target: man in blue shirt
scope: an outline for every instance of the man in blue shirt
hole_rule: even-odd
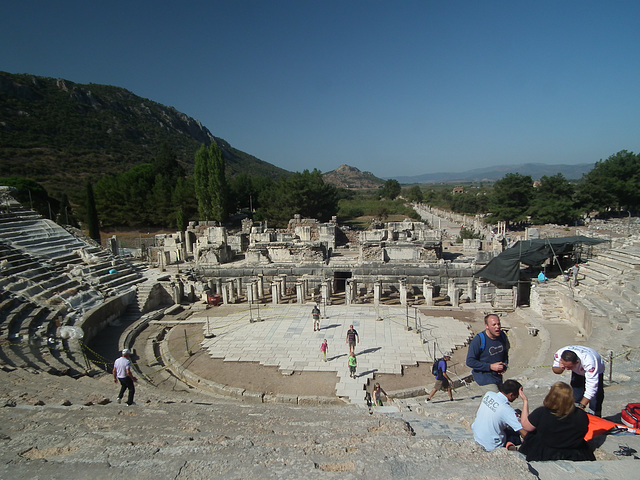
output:
[[[437,368],[437,375],[435,376],[436,380],[433,390],[430,393],[426,400],[426,403],[430,401],[438,390],[445,390],[448,392],[450,401],[453,401],[451,381],[447,373],[447,362],[452,358],[448,355],[444,355],[443,358],[438,361]]]
[[[485,392],[488,391],[498,392],[497,386],[502,383],[502,377],[507,368],[509,344],[505,334],[501,329],[500,318],[495,314],[489,314],[484,318],[485,326],[485,331],[480,333],[470,342],[466,362],[467,366],[471,368],[474,379],[478,385],[482,387]]]

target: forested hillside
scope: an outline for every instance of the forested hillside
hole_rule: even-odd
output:
[[[59,196],[64,193],[74,196],[90,180],[95,182],[101,177],[109,174],[122,173],[137,165],[151,162],[163,144],[169,145],[175,153],[178,161],[188,175],[192,172],[195,153],[201,145],[209,145],[214,139],[222,151],[227,167],[227,174],[231,176],[241,171],[273,178],[288,172],[236,149],[223,140],[215,137],[200,123],[175,109],[138,96],[122,88],[96,84],[82,85],[66,80],[0,72],[0,177],[24,177],[32,179],[43,185],[50,194]]]

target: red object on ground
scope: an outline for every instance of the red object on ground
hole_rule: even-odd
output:
[[[614,429],[618,429],[632,433],[639,434],[640,432],[623,424],[619,424],[587,413],[589,420],[589,428],[587,433],[584,438],[588,441],[597,436],[605,434]]]
[[[621,419],[622,423],[628,427],[634,428],[636,429],[640,428],[640,403],[629,403],[621,413]]]
[[[218,306],[222,303],[222,297],[218,294],[212,294],[214,295],[209,294],[207,299],[209,305]]]

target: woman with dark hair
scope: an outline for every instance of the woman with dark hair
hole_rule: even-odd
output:
[[[527,416],[523,414],[521,421],[524,428],[530,432],[525,438],[519,450],[526,455],[526,461],[566,460],[579,461],[596,460],[584,437],[588,430],[589,418],[583,410],[575,408],[573,390],[569,385],[563,382],[557,382],[551,388],[543,402],[543,406],[536,409]]]

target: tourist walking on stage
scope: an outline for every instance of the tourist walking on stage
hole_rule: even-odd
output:
[[[317,304],[313,307],[312,311],[312,315],[313,321],[314,331],[319,331],[320,329],[320,311]]]
[[[359,343],[359,336],[356,330],[354,329],[353,325],[350,325],[350,327],[346,334],[346,343],[348,344],[349,348],[349,353],[355,353],[355,349],[356,343]]]
[[[134,399],[135,389],[134,382],[137,382],[137,378],[131,373],[131,363],[129,359],[131,353],[129,349],[124,349],[122,352],[122,356],[115,361],[113,371],[114,383],[120,382],[121,386],[120,392],[117,398],[117,403],[121,403],[124,394],[127,389],[129,390],[126,403],[129,407],[134,404]]]
[[[322,353],[323,357],[323,361],[327,361],[328,344],[326,339],[324,339],[321,345],[320,349]]]
[[[436,361],[437,363],[434,367],[436,381],[432,391],[430,393],[426,400],[426,403],[430,401],[438,390],[446,390],[448,393],[450,401],[453,401],[452,390],[451,386],[452,382],[447,373],[447,362],[452,358],[448,355],[444,355],[443,358]]]
[[[349,355],[348,360],[348,364],[350,372],[350,377],[355,379],[356,377],[357,360],[355,355],[352,351]]]

